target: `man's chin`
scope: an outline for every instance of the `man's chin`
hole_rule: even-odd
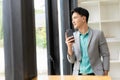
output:
[[[74,29],[78,29],[77,26],[74,26]]]

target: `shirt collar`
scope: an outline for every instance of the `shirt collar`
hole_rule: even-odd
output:
[[[82,35],[86,36],[84,35],[88,35],[89,31],[89,27],[88,30],[85,34],[83,34],[79,32],[81,37],[81,35]]]

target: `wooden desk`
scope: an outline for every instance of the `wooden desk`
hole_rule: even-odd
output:
[[[49,76],[49,80],[111,80],[109,76]]]
[[[39,76],[38,79],[32,79],[35,80],[111,80],[110,76],[71,76],[67,75],[69,76]]]

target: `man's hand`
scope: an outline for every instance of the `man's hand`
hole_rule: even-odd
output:
[[[67,34],[65,32],[66,45],[67,43],[68,50],[68,54],[71,56],[73,54],[72,47],[73,44],[75,40],[74,41],[74,36],[67,37]]]

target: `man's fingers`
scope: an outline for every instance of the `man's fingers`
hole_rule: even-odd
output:
[[[71,43],[73,43],[75,41],[73,37],[72,39],[70,39],[66,40],[66,44]]]
[[[72,36],[68,37],[67,40],[70,40],[75,38]]]

